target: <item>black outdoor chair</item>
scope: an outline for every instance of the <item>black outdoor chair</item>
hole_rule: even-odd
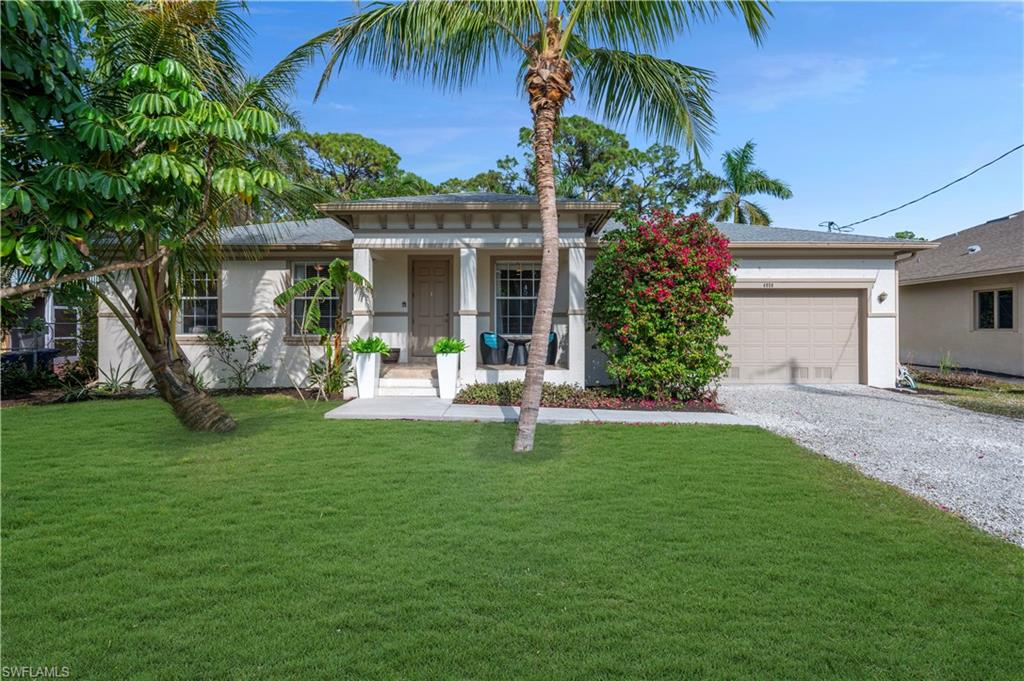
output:
[[[482,360],[485,365],[501,365],[506,363],[509,349],[509,344],[506,339],[494,332],[484,332],[480,334],[480,344]]]
[[[554,365],[556,362],[558,347],[558,337],[556,333],[552,331],[549,335],[549,340],[547,349],[546,364],[549,365]]]

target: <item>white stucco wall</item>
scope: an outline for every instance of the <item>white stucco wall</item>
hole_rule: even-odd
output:
[[[864,331],[867,383],[886,388],[894,385],[897,360],[897,292],[894,263],[891,258],[796,258],[740,257],[736,274],[739,285],[771,280],[776,291],[794,285],[819,283],[834,287],[859,289],[865,292]],[[301,344],[287,338],[288,313],[273,306],[273,298],[289,284],[291,262],[301,260],[330,260],[330,256],[276,258],[259,261],[231,260],[222,264],[221,327],[232,333],[265,338],[260,360],[273,368],[257,378],[253,385],[286,387],[303,381],[309,358]],[[408,333],[408,281],[409,257],[429,252],[381,249],[373,252],[374,291],[372,329],[394,347],[403,349],[402,361],[407,361]],[[477,251],[477,332],[493,329],[493,306],[494,260],[528,258],[540,255],[536,248],[506,249],[480,247]],[[127,333],[108,311],[101,308],[99,327],[99,363],[104,372],[119,364],[125,369],[142,361]],[[564,365],[568,324],[568,259],[566,250],[561,251],[554,325],[560,339],[559,363]],[[206,357],[206,347],[182,336],[182,350],[211,385],[217,381],[218,372]],[[593,348],[594,336],[586,333],[585,378],[587,384],[607,383],[603,354]],[[453,334],[459,335],[459,251],[436,251],[437,255],[451,256]],[[574,374],[552,372],[551,380],[581,380]],[[480,369],[477,380],[494,380],[505,377],[492,376]],[[139,382],[148,382],[148,375],[142,367]],[[594,263],[588,258],[586,268],[588,276]],[[346,308],[352,310],[351,293]]]

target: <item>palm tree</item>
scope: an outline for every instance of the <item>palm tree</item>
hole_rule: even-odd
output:
[[[711,72],[652,55],[698,22],[710,21],[725,11],[742,18],[752,39],[760,41],[771,13],[766,0],[710,2],[636,2],[629,0],[406,0],[393,4],[375,3],[342,20],[338,26],[315,37],[295,52],[310,58],[323,48],[329,55],[317,93],[318,97],[334,71],[348,64],[367,65],[392,75],[424,79],[449,92],[464,89],[506,59],[520,67],[524,93],[532,113],[536,184],[542,230],[542,265],[531,347],[545,348],[552,318],[558,264],[558,223],[552,150],[554,133],[565,103],[580,91],[590,109],[600,113],[609,124],[637,124],[644,132],[674,140],[683,139],[694,152],[707,145],[714,121],[710,101],[713,78]],[[515,447],[516,452],[532,450],[544,372],[544,352],[530,352]]]
[[[757,194],[763,194],[782,199],[792,198],[792,192],[787,184],[780,180],[769,177],[763,170],[753,167],[756,144],[751,140],[742,146],[725,152],[722,158],[722,164],[725,177],[721,177],[706,172],[695,179],[694,184],[698,190],[721,195],[708,203],[703,212],[705,216],[718,221],[767,226],[771,224],[771,218],[761,206],[745,197]]]

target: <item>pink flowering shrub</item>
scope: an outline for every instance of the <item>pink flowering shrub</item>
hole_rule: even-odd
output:
[[[626,229],[606,234],[587,287],[588,326],[597,333],[597,345],[608,357],[607,371],[623,395],[658,399],[693,399],[708,395],[719,378],[727,371],[731,363],[720,339],[728,333],[726,323],[732,312],[733,274],[727,239],[712,225],[698,215],[680,216],[662,210],[640,219]]]

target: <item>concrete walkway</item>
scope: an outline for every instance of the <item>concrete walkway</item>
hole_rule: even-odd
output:
[[[434,397],[380,397],[373,399],[355,399],[328,412],[324,417],[330,419],[461,421],[492,422],[516,422],[518,415],[518,407],[460,405]],[[591,409],[541,408],[538,422],[545,424],[570,424],[590,422],[625,423],[752,425],[751,421],[731,414],[719,413],[661,411],[636,411]]]

